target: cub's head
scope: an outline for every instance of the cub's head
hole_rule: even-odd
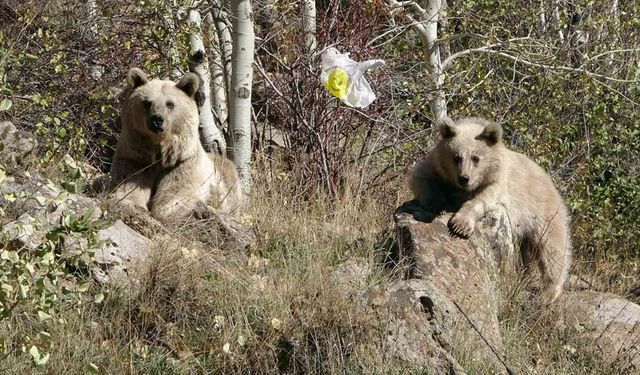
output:
[[[200,85],[200,79],[195,73],[188,73],[177,83],[172,81],[156,79],[150,81],[143,71],[137,68],[132,68],[127,75],[127,80],[130,94],[126,100],[123,112],[123,126],[133,127],[137,131],[148,136],[152,140],[159,142],[166,137],[173,135],[197,134],[198,120],[198,112],[195,97]]]
[[[503,149],[502,140],[502,129],[500,125],[480,118],[468,118],[460,120],[456,123],[448,117],[437,123],[441,138],[436,148],[438,174],[449,183],[460,188],[471,192],[494,181],[497,177],[500,166],[500,156]]]

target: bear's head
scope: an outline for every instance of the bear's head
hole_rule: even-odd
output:
[[[502,150],[502,129],[500,125],[480,118],[468,118],[460,120],[456,123],[449,118],[444,118],[437,123],[441,138],[436,148],[438,174],[449,183],[466,191],[472,192],[483,186],[495,181],[498,175]]]
[[[154,79],[150,81],[143,71],[137,68],[132,68],[127,75],[127,80],[130,94],[126,100],[123,110],[123,127],[127,126],[144,135],[153,143],[161,143],[165,138],[177,135],[181,137],[197,135],[199,121],[197,105],[195,98],[200,86],[200,79],[195,73],[188,73],[177,83],[167,80]]]

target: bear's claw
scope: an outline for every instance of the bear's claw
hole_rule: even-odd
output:
[[[456,213],[452,217],[448,222],[448,227],[451,234],[463,238],[468,239],[474,233],[475,225],[472,219],[460,214]]]

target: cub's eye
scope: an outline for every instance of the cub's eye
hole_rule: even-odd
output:
[[[477,155],[473,155],[471,158],[473,162],[473,163],[477,164],[478,163],[480,159]]]
[[[152,104],[151,101],[146,100],[142,100],[144,101],[142,102],[145,108],[148,109],[150,108]]]
[[[166,105],[169,110],[173,110],[175,105],[174,104],[173,102],[169,101],[168,102],[167,100]]]
[[[458,155],[456,155],[455,157],[454,155],[453,161],[457,164],[461,163],[462,161],[462,157]]]

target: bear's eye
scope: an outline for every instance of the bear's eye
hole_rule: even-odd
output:
[[[148,109],[150,108],[152,103],[150,102],[152,101],[147,100],[143,100],[143,102],[142,102],[145,108]]]
[[[169,110],[173,110],[175,105],[174,104],[173,102],[169,101],[168,102],[167,100],[166,105]]]
[[[477,155],[473,155],[471,158],[474,164],[477,164],[478,163],[480,159]]]
[[[453,159],[454,163],[458,164],[462,162],[462,157],[458,155],[455,155]]]

